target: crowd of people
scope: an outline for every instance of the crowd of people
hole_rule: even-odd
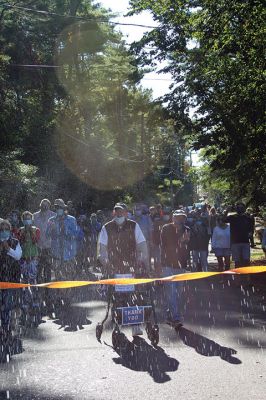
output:
[[[36,212],[12,210],[4,219],[0,219],[0,281],[35,284],[57,280],[74,280],[89,275],[92,268],[98,268],[107,277],[112,277],[116,274],[126,274],[131,273],[135,276],[141,272],[147,275],[152,273],[159,277],[174,275],[190,271],[209,271],[208,254],[211,250],[217,258],[219,271],[229,270],[232,256],[235,267],[250,265],[250,246],[254,247],[254,217],[250,211],[246,211],[244,203],[237,203],[234,209],[218,210],[205,203],[200,208],[179,206],[175,211],[160,204],[148,207],[146,204],[138,203],[130,210],[125,203],[117,203],[112,210],[99,210],[88,215],[82,210],[78,212],[71,201],[66,203],[61,199],[56,199],[52,204],[47,198],[40,201],[40,209]],[[9,357],[21,347],[18,330],[18,326],[39,325],[44,314],[51,317],[59,316],[65,325],[72,325],[68,318],[72,295],[71,289],[54,291],[52,296],[48,289],[42,291],[42,299],[36,287],[26,287],[22,289],[0,290],[1,316],[0,339],[2,360]],[[177,299],[182,287],[182,282],[165,284],[165,313],[169,323],[180,323],[181,317]],[[266,252],[266,229],[262,241],[262,247]],[[134,334],[141,334],[141,330],[137,327]]]

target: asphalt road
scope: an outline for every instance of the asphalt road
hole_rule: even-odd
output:
[[[163,323],[163,315],[159,311],[160,325],[160,342],[158,348],[153,348],[145,335],[133,343],[129,329],[124,329],[129,342],[126,351],[115,352],[111,345],[111,326],[109,322],[102,336],[102,343],[97,342],[95,335],[95,325],[105,314],[105,303],[99,300],[88,300],[85,292],[85,299],[74,304],[72,311],[74,315],[79,316],[83,328],[71,333],[60,326],[60,321],[48,319],[36,329],[30,329],[26,334],[23,353],[13,356],[9,364],[0,364],[0,399],[38,399],[43,400],[72,399],[119,400],[140,399],[144,400],[163,399],[177,399],[194,400],[219,399],[264,400],[266,396],[266,359],[265,355],[266,341],[266,291],[260,282],[252,286],[246,277],[226,278],[215,277],[192,282],[185,285],[185,326],[178,331]],[[157,292],[157,299],[161,298]]]

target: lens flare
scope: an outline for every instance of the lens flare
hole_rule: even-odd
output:
[[[101,190],[112,190],[127,187],[144,178],[150,171],[149,164],[143,155],[141,137],[144,128],[139,115],[131,116],[130,123],[125,123],[125,115],[128,98],[128,89],[126,84],[130,66],[128,59],[122,55],[117,56],[113,48],[106,50],[106,33],[99,28],[96,23],[78,23],[68,26],[58,37],[56,52],[56,62],[60,67],[57,72],[59,80],[67,94],[65,102],[58,104],[59,109],[56,133],[56,142],[58,153],[65,164],[73,173],[88,185]],[[112,59],[112,69],[108,66]]]

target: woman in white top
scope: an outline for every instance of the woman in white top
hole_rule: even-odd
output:
[[[220,215],[217,218],[217,225],[214,229],[212,237],[212,248],[217,258],[219,271],[229,270],[230,268],[231,245],[230,242],[230,226],[224,222],[224,217]]]

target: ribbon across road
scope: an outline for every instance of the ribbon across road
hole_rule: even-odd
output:
[[[238,275],[255,274],[259,273],[266,272],[266,266],[251,266],[245,267],[237,268],[221,272],[189,272],[181,274],[166,277],[162,278],[124,278],[104,279],[93,281],[55,281],[46,283],[38,284],[33,285],[33,284],[18,283],[6,282],[0,282],[0,290],[7,289],[16,289],[30,287],[35,287],[55,289],[65,289],[93,285],[134,285],[152,283],[157,281],[162,282],[169,282],[186,281],[193,280],[202,279],[218,275]]]

